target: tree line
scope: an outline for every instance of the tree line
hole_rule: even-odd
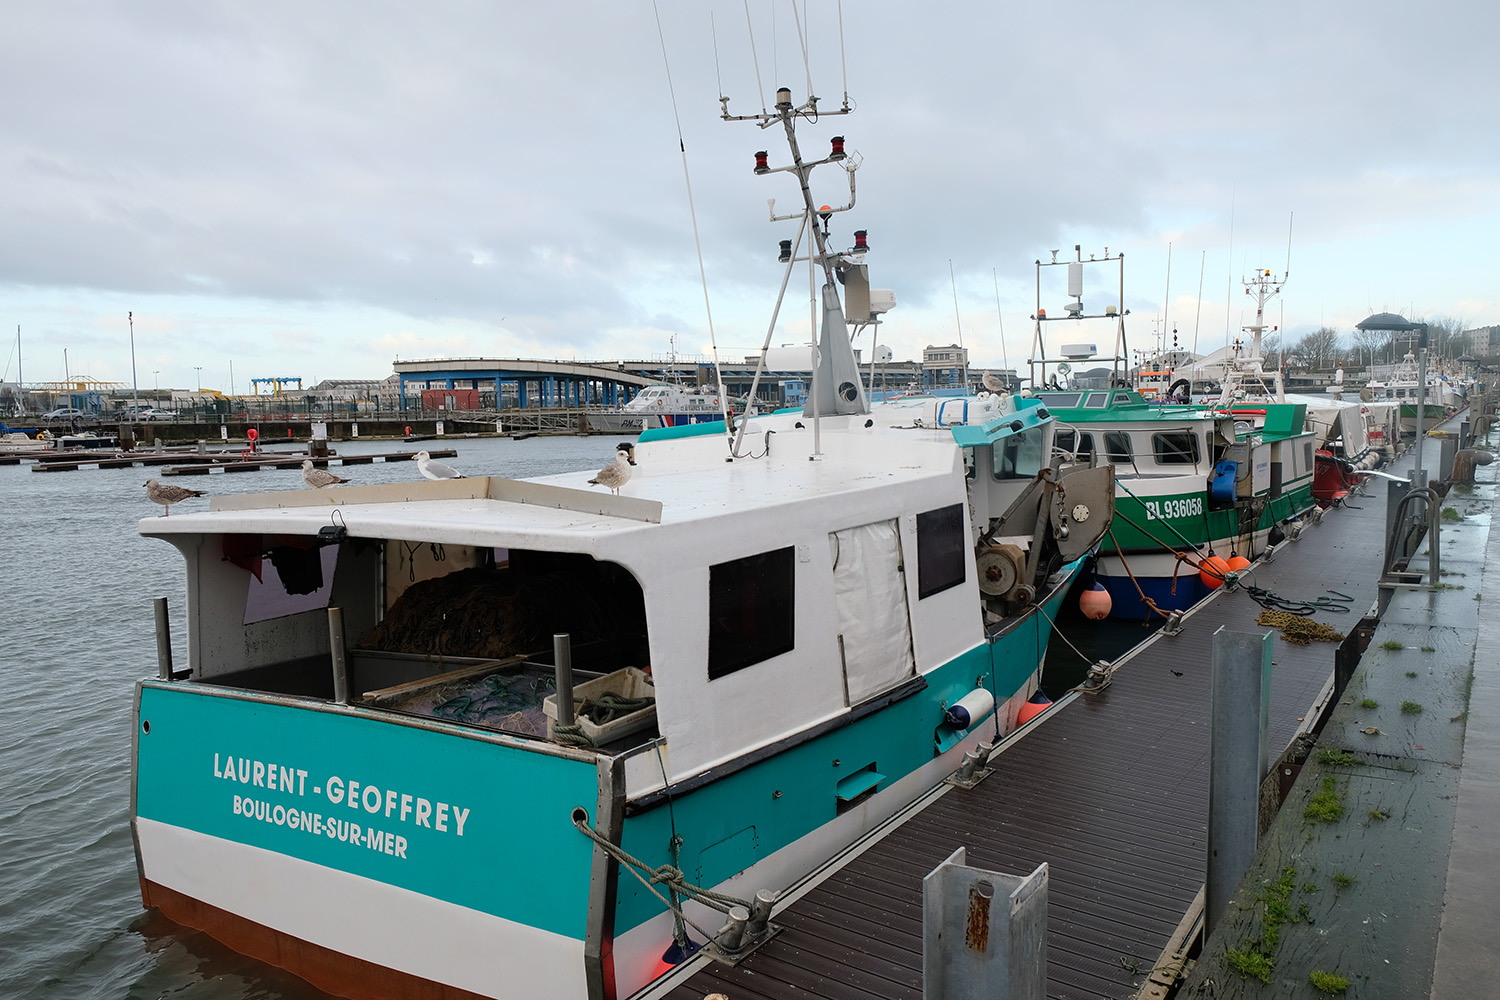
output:
[[[1283,339],[1282,334],[1274,333],[1262,338],[1262,355],[1273,362],[1292,368],[1325,369],[1337,367],[1363,368],[1373,364],[1398,363],[1407,351],[1417,352],[1418,333],[1366,330],[1340,331],[1330,326],[1322,326],[1300,337]],[[1473,345],[1466,331],[1470,327],[1466,322],[1449,316],[1426,320],[1428,325],[1430,356],[1452,359],[1472,352]],[[1485,356],[1493,354],[1494,350],[1486,345]]]

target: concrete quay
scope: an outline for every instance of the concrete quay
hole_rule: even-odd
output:
[[[1479,485],[1452,488],[1441,504],[1440,579],[1394,593],[1359,664],[1225,912],[1212,927],[1197,962],[1177,995],[1186,999],[1338,996],[1391,999],[1500,997],[1500,645],[1500,532],[1490,532],[1496,493],[1496,466],[1479,468]],[[1423,464],[1436,479],[1439,449],[1428,446]],[[1427,566],[1426,541],[1410,565]]]

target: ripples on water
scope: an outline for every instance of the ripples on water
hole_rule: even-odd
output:
[[[171,604],[177,663],[185,663],[181,610],[185,597],[181,559],[170,545],[138,535],[137,521],[160,512],[144,495],[143,483],[155,471],[137,468],[34,474],[28,464],[0,467],[0,511],[4,511],[9,549],[0,560],[0,655],[6,695],[0,708],[0,997],[127,998],[322,998],[324,994],[278,970],[237,955],[205,936],[142,910],[129,819],[133,683],[156,672],[153,599],[165,595]],[[454,440],[433,445],[456,447],[459,456],[447,461],[468,475],[532,476],[598,469],[613,458],[615,437]],[[215,494],[303,488],[298,469],[176,478],[176,482]],[[359,485],[417,479],[414,463],[332,467]],[[400,442],[335,443],[347,455],[413,450]],[[204,509],[207,500],[190,500],[177,511]]]

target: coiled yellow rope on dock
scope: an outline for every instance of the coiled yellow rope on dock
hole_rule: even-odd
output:
[[[1310,644],[1313,640],[1336,642],[1342,641],[1345,636],[1328,625],[1306,617],[1279,610],[1266,609],[1261,612],[1256,620],[1259,625],[1279,628],[1285,641],[1301,645]]]

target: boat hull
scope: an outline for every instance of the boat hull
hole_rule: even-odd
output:
[[[1242,521],[1245,514],[1238,508],[1215,509],[1206,492],[1166,492],[1151,496],[1138,484],[1136,495],[1121,487],[1116,498],[1116,522],[1101,548],[1095,576],[1111,595],[1110,617],[1124,619],[1158,618],[1173,611],[1187,610],[1214,590],[1202,581],[1195,563],[1210,552],[1226,557],[1233,553],[1252,559],[1265,552],[1271,528],[1297,518],[1315,506],[1311,475],[1276,498],[1268,501],[1248,525]],[[1183,553],[1193,561],[1179,560],[1177,553]]]
[[[436,996],[508,998],[626,996],[662,973],[662,951],[672,942],[672,915],[635,879],[602,858],[573,822],[581,814],[592,824],[610,811],[610,759],[448,723],[193,683],[146,681],[137,688],[133,825],[144,902],[178,922],[202,929],[238,950],[287,969],[329,992],[358,997]],[[783,890],[896,814],[958,766],[966,750],[1013,729],[1020,706],[1034,690],[1054,617],[1081,565],[1079,559],[1056,575],[1043,605],[972,649],[855,712],[670,790],[644,789],[624,802],[620,846],[649,866],[678,865],[688,881],[749,897],[759,888]],[[1000,706],[964,730],[943,726],[944,708],[972,689],[976,676],[987,676]],[[838,795],[868,765],[884,777],[866,794]],[[689,911],[701,926],[716,931],[722,916]],[[648,773],[659,764],[654,746],[640,755]]]

